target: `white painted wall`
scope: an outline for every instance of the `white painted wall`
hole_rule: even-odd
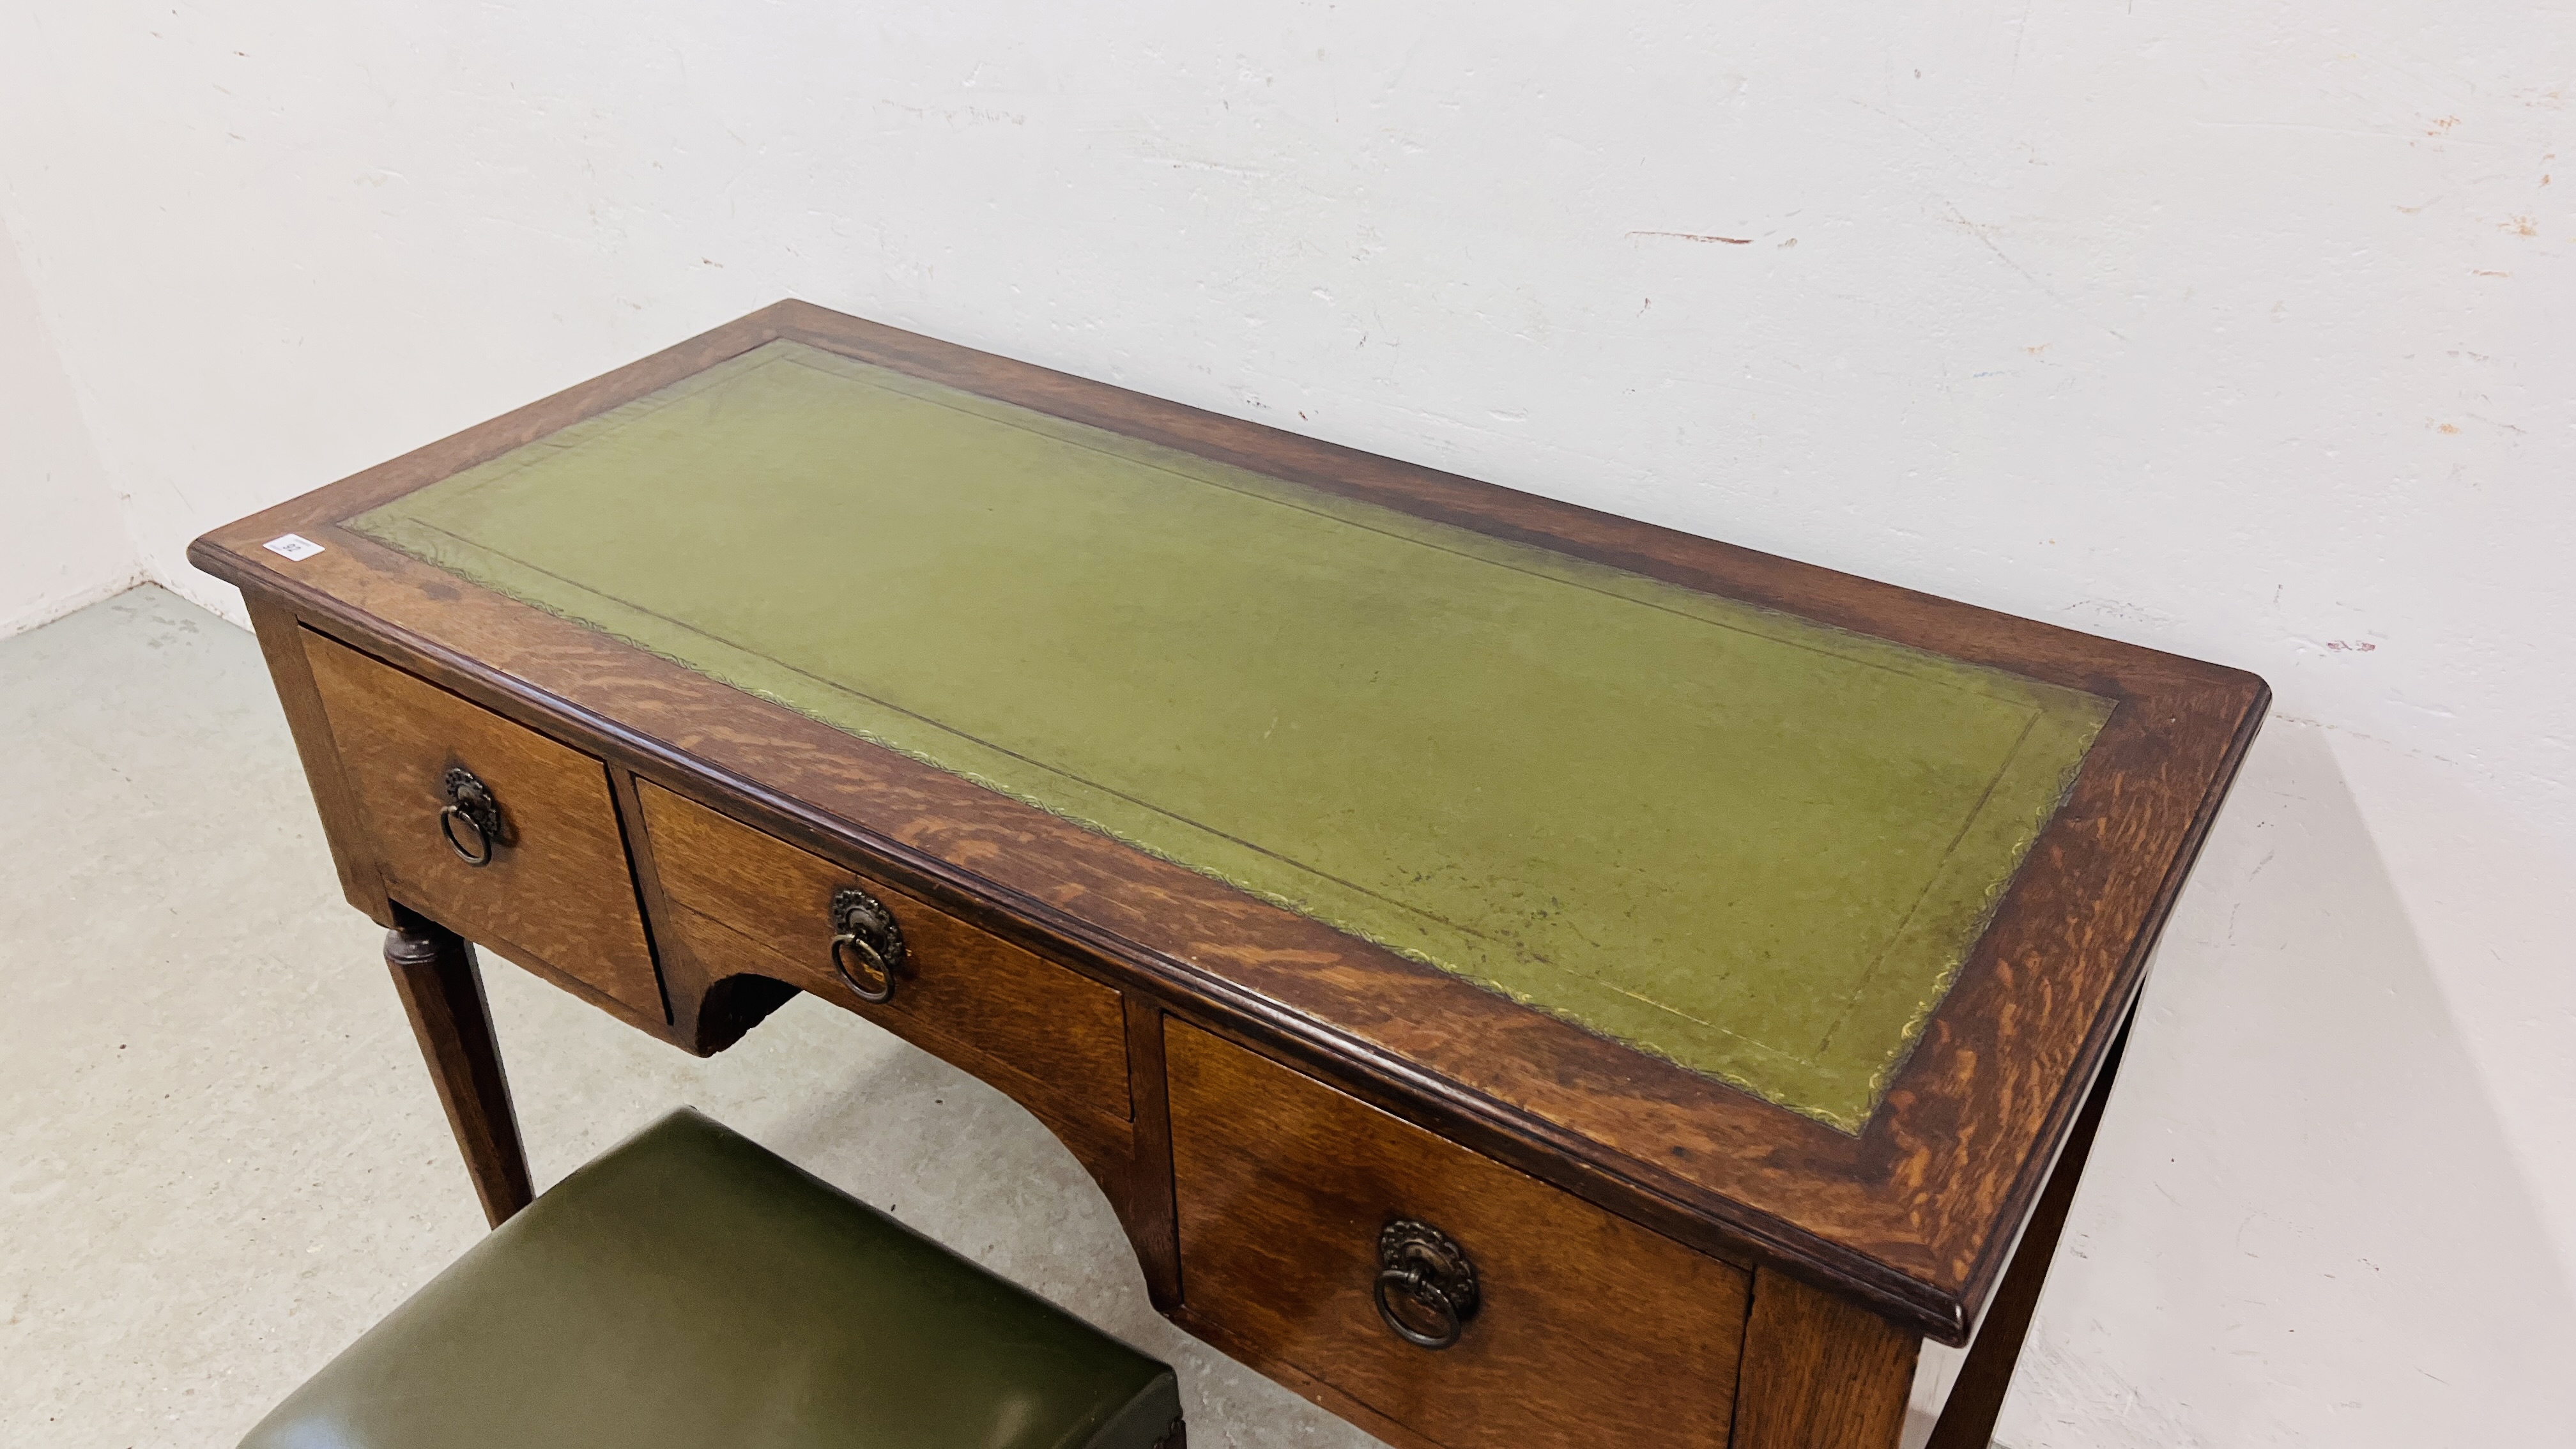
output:
[[[2547,1387],[2576,1355],[2576,983],[2559,918],[2576,893],[2576,673],[2565,631],[2576,601],[2576,213],[2576,30],[2568,7],[2192,0],[1894,6],[1191,5],[562,3],[548,6],[96,1],[0,11],[0,202],[146,565],[191,598],[233,607],[180,561],[190,535],[787,294],[1156,393],[1636,516],[2265,673],[2280,708],[2178,918],[2004,1440],[2042,1446],[2543,1444],[2566,1433]]]
[[[132,586],[143,577],[137,552],[106,482],[4,221],[0,215],[0,639]]]

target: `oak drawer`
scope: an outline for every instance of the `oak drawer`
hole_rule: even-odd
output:
[[[599,995],[640,1024],[659,1026],[665,1013],[608,777],[601,762],[383,663],[308,630],[303,641],[343,774],[390,894],[450,928]],[[468,821],[448,817],[451,772],[462,769],[485,788],[498,813],[490,842]],[[486,864],[472,865],[460,851],[488,853]]]
[[[1749,1290],[1748,1276],[1204,1031],[1171,1020],[1166,1035],[1185,1315],[1262,1369],[1289,1369],[1450,1449],[1511,1449],[1638,1444],[1722,1446],[1727,1440]],[[1434,1351],[1400,1340],[1381,1319],[1375,1300],[1382,1230],[1397,1220],[1421,1221],[1447,1234],[1474,1264],[1478,1305],[1453,1345]]]
[[[661,787],[639,780],[639,792],[659,880],[672,917],[667,925],[714,979],[742,972],[770,977],[834,1001],[990,1081],[1059,1127],[1084,1137],[1130,1118],[1123,1000],[1116,990],[975,928],[902,891],[779,840]],[[851,888],[862,890],[889,909],[905,942],[891,997],[883,1002],[864,1000],[834,963],[834,897]],[[852,961],[858,979],[874,990],[879,980],[863,961]]]

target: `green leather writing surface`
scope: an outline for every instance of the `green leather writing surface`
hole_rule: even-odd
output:
[[[1599,1031],[1848,1130],[1863,1122],[2108,716],[2107,701],[1321,492],[780,341],[397,501],[350,526],[395,548]]]

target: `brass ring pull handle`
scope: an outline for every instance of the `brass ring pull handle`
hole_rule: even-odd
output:
[[[1374,1283],[1374,1298],[1379,1314],[1390,1329],[1407,1342],[1429,1350],[1442,1350],[1457,1343],[1480,1304],[1475,1268],[1463,1249],[1439,1229],[1418,1221],[1399,1219],[1383,1228],[1378,1244],[1380,1268]]]
[[[895,994],[898,972],[907,957],[904,937],[890,910],[877,897],[858,887],[845,887],[835,892],[831,908],[831,921],[835,931],[829,948],[835,972],[861,1000],[874,1004],[889,1002]]]
[[[460,765],[447,769],[441,787],[446,802],[439,815],[439,830],[453,852],[469,866],[479,868],[490,864],[502,834],[501,817],[497,801],[487,786],[469,770]],[[460,828],[471,833],[471,846],[459,836]]]

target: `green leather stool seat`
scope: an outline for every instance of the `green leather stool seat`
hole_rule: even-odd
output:
[[[1172,1370],[922,1237],[698,1113],[681,1110],[582,1168],[484,1239],[281,1404],[243,1441],[245,1449],[923,1449],[1178,1449],[1181,1410]]]

